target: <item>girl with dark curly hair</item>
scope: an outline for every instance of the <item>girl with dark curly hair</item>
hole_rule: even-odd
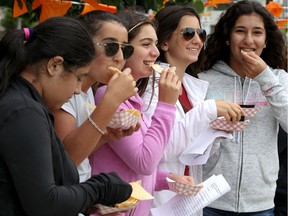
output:
[[[277,135],[280,124],[287,133],[288,112],[288,75],[285,70],[287,69],[287,48],[284,41],[284,36],[278,28],[273,17],[261,4],[254,1],[240,1],[232,5],[221,17],[216,25],[215,30],[208,39],[205,51],[206,57],[204,64],[205,71],[199,74],[199,78],[209,82],[207,98],[231,100],[243,105],[253,106],[260,111],[253,117],[244,117],[251,121],[243,132],[234,132],[234,140],[226,140],[222,142],[218,150],[208,161],[204,166],[203,174],[205,179],[214,174],[223,174],[231,187],[231,191],[211,204],[208,208],[204,209],[204,215],[210,216],[219,215],[263,215],[268,216],[273,215],[274,199],[279,167],[277,151]]]

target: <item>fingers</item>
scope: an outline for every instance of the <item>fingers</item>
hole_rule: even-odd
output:
[[[138,131],[139,130],[141,126],[140,122],[138,122],[135,127],[135,131]]]
[[[121,103],[126,100],[132,96],[137,92],[138,92],[138,88],[136,86],[136,82],[131,75],[131,69],[129,68],[127,68],[120,73],[115,73],[110,80],[107,86],[107,92],[111,93],[115,99],[116,104],[117,103]]]
[[[173,180],[177,182],[179,182],[185,184],[193,185],[194,183],[194,178],[191,176],[187,176],[181,175],[174,173],[169,173],[168,177]]]
[[[246,52],[242,50],[241,51],[243,63],[243,65],[242,66],[245,72],[246,76],[250,78],[254,78],[262,72],[267,66],[267,64],[263,61],[261,57],[259,56],[254,52]]]
[[[106,136],[107,141],[112,141],[117,140],[123,137],[123,133],[121,128],[117,128],[117,129],[107,127],[107,138]]]
[[[242,113],[243,115],[242,108],[237,104],[230,104],[230,106],[226,109],[227,113],[225,117],[227,121],[239,121],[241,119]]]
[[[121,72],[119,72],[115,73],[111,78],[110,81],[121,77],[126,77],[127,80],[134,81],[134,79],[132,75],[131,74],[131,70],[130,68],[126,68],[122,71],[118,70],[118,69],[116,70]]]
[[[176,70],[175,66],[174,67],[168,68],[164,69],[160,76],[159,85],[159,101],[175,105],[176,102],[179,96],[180,91],[181,87],[181,82],[175,72]]]
[[[131,69],[129,68],[125,68],[122,73],[128,76],[133,80],[134,80],[133,76],[131,74]]]
[[[191,176],[185,176],[188,184],[193,185],[194,185],[194,178]]]
[[[240,121],[242,115],[243,117],[244,113],[244,112],[242,108],[237,104],[229,101],[217,100],[215,101],[217,109],[217,114],[218,116],[222,116],[228,121]]]
[[[160,76],[160,80],[162,76],[162,79],[170,79],[170,80],[174,78],[175,75],[177,78],[176,73],[176,67],[170,67],[163,69],[163,71]]]
[[[246,52],[242,50],[241,51],[243,61],[248,63],[253,64],[257,56],[255,53],[256,52]]]
[[[134,126],[132,125],[131,127],[126,130],[122,130],[122,136],[129,136],[133,134],[134,132],[138,131],[141,125],[139,122]]]
[[[129,128],[124,130],[121,128],[111,128],[107,127],[107,134],[104,135],[107,137],[105,137],[107,141],[112,141],[121,139],[123,137],[132,135],[132,134],[140,129],[141,125],[139,122],[134,126],[132,126]]]

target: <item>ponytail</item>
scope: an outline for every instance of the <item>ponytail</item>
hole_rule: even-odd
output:
[[[12,30],[5,33],[0,42],[0,96],[4,94],[10,84],[16,76],[20,74],[23,69],[28,65],[35,65],[43,60],[48,60],[56,56],[61,56],[64,60],[64,68],[67,72],[72,71],[69,69],[76,69],[91,63],[95,56],[95,51],[94,44],[89,32],[87,30],[80,22],[74,18],[68,17],[54,17],[44,21],[33,28],[24,28],[21,30]],[[30,72],[38,76],[41,71],[36,69],[36,70]]]
[[[0,96],[5,92],[8,87],[15,76],[19,74],[22,69],[23,69],[27,62],[27,55],[25,49],[25,35],[23,30],[10,30],[12,31],[7,31],[5,35],[1,38],[0,47]]]

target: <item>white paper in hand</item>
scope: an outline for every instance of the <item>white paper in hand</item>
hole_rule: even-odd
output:
[[[176,195],[166,203],[156,208],[151,209],[152,216],[161,216],[165,215],[174,216],[190,216],[201,210],[217,199],[222,196],[226,193],[231,190],[229,185],[222,174],[216,176],[214,175],[202,183],[204,187],[200,191],[196,196],[190,196]]]

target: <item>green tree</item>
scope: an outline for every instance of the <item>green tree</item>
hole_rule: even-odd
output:
[[[4,14],[4,18],[0,22],[1,25],[6,29],[13,29],[17,28],[17,24],[21,19],[22,26],[30,27],[34,25],[38,22],[41,10],[40,7],[32,11],[32,6],[33,0],[25,0],[26,5],[28,10],[28,13],[22,15],[18,18],[14,18],[12,15],[13,11],[14,0],[0,0],[0,6],[6,7]],[[146,12],[151,8],[156,13],[163,5],[163,0],[98,0],[99,3],[116,6],[118,10],[128,8],[139,10]],[[204,9],[204,3],[200,0],[170,0],[164,5],[191,5],[195,8],[198,13],[202,13]],[[79,4],[73,4],[65,16],[72,16],[79,15],[83,9],[83,5]],[[20,8],[23,7],[21,0],[16,0]],[[81,0],[72,0],[79,3],[84,2]]]

